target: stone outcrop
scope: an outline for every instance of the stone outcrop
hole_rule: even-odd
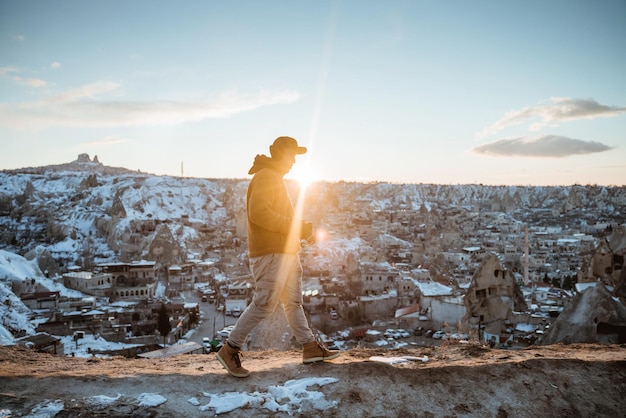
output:
[[[504,268],[496,254],[491,253],[487,255],[475,273],[464,299],[466,310],[464,321],[472,326],[484,325],[487,332],[494,334],[500,333],[504,328],[507,320],[512,320],[514,311],[525,311],[527,307],[522,293],[512,273]]]
[[[597,282],[595,285],[576,295],[569,304],[558,317],[541,342],[542,346],[558,343],[592,343],[596,342],[609,343],[626,343],[626,307],[620,302],[614,299],[602,282]]]

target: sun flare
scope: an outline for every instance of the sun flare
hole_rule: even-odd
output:
[[[315,182],[319,180],[316,175],[314,171],[309,167],[302,165],[303,166],[294,167],[289,176],[293,179],[298,182],[299,186],[303,189],[305,189],[310,185]]]
[[[318,228],[317,230],[316,228],[315,234],[316,242],[320,242],[324,241],[328,238],[328,234],[326,230],[322,228]]]

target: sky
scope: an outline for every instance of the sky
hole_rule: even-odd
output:
[[[626,2],[622,0],[434,1],[184,1],[0,1],[0,170],[68,163],[84,152],[106,165],[162,175],[214,178],[245,178],[256,154],[269,154],[269,146],[277,136],[292,136],[309,149],[287,177],[335,181],[376,181],[406,183],[522,185],[626,185],[626,52]]]

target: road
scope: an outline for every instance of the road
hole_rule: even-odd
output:
[[[185,301],[187,303],[199,303],[200,307],[200,318],[199,325],[195,328],[195,332],[186,340],[201,344],[203,336],[211,338],[220,330],[226,326],[235,324],[237,318],[230,316],[226,316],[221,312],[216,312],[217,305],[214,303],[202,302],[199,294],[195,291],[182,291],[181,296]]]

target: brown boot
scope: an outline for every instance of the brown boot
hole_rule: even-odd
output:
[[[310,363],[334,359],[340,355],[339,351],[333,350],[329,350],[317,341],[312,341],[314,342],[307,343],[303,345],[303,363]]]
[[[249,371],[241,366],[241,362],[239,357],[239,353],[240,349],[233,347],[226,341],[216,355],[217,359],[232,376],[240,378],[248,377],[251,373]]]

